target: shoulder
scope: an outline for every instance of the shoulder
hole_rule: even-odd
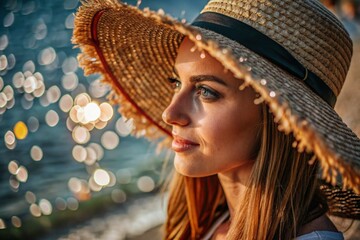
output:
[[[316,231],[303,235],[297,237],[296,240],[344,240],[343,234],[341,232],[325,231]]]

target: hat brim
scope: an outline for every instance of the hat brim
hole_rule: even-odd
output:
[[[166,79],[173,76],[173,69],[178,47],[185,35],[194,42],[197,48],[202,51],[206,51],[220,62],[238,78],[244,80],[244,86],[250,86],[261,96],[256,102],[265,102],[269,107],[279,125],[279,130],[289,133],[293,133],[297,141],[294,145],[300,151],[313,152],[319,160],[325,180],[335,186],[339,184],[344,188],[360,193],[360,141],[357,137],[346,125],[332,108],[301,81],[281,69],[267,60],[252,52],[243,46],[217,33],[196,27],[190,26],[161,13],[157,13],[146,9],[142,11],[135,7],[109,1],[92,1],[92,3],[81,6],[76,16],[73,43],[78,44],[83,52],[79,57],[80,65],[85,69],[85,74],[102,73],[105,81],[111,84],[116,93],[112,96],[112,100],[119,105],[121,113],[126,117],[134,119],[135,129],[136,134],[154,138],[162,137],[166,139],[171,139],[171,128],[163,122],[161,116],[163,111],[169,104],[173,95],[173,91]],[[359,197],[355,202],[360,210]],[[359,211],[355,219],[360,217]],[[338,180],[341,175],[341,184]]]

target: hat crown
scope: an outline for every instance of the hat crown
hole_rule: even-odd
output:
[[[281,45],[301,63],[305,67],[314,73],[323,80],[336,96],[339,94],[344,82],[349,68],[352,55],[352,42],[348,34],[338,19],[317,0],[211,0],[201,12],[216,12],[238,20],[247,24],[266,35]]]

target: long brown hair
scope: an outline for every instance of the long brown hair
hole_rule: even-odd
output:
[[[315,201],[321,203],[325,209],[326,204],[317,192],[318,186],[316,175],[316,164],[308,164],[313,155],[304,152],[300,154],[293,146],[295,139],[291,134],[287,135],[279,131],[268,108],[264,104],[262,109],[263,121],[263,126],[261,131],[259,151],[250,176],[248,180],[248,187],[243,196],[239,199],[240,207],[236,209],[226,239],[287,239],[296,237],[299,227],[306,223],[311,205]],[[226,201],[217,175],[200,178],[189,178],[174,172],[169,189],[168,216],[165,225],[165,239],[198,239],[206,233],[211,225],[217,217],[227,210]]]

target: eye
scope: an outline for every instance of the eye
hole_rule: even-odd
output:
[[[168,78],[168,80],[174,90],[174,91],[178,91],[181,87],[181,81],[175,78]]]
[[[212,100],[216,100],[220,97],[218,93],[216,91],[202,85],[197,87],[197,93],[202,99],[210,101]]]

